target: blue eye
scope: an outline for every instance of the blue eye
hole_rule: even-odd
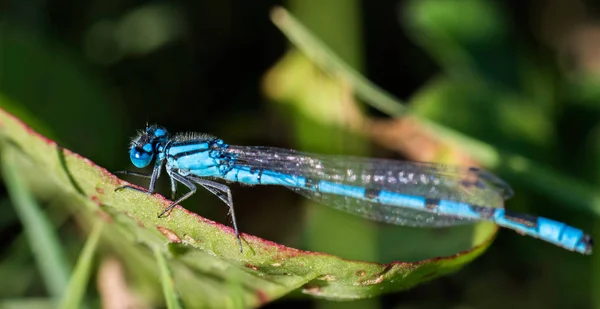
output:
[[[140,149],[136,147],[133,147],[130,151],[130,159],[131,161],[136,167],[141,168],[145,167],[149,165],[153,158],[153,153]]]

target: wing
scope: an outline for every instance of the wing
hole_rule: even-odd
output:
[[[420,211],[368,201],[355,199],[355,198],[317,192],[301,188],[289,188],[301,195],[333,208],[366,218],[375,221],[404,226],[421,227],[442,227],[471,223],[475,220],[463,219],[456,217],[443,216],[424,211]]]
[[[266,147],[230,146],[225,150],[235,158],[235,165],[275,171],[282,173],[378,190],[382,190],[432,199],[440,199],[496,208],[503,208],[503,201],[513,195],[512,188],[498,177],[481,169],[428,163],[341,156],[320,155],[300,152],[294,150]],[[426,211],[420,211],[347,197],[321,193],[302,188],[290,188],[298,193],[327,205],[378,221],[411,226],[444,226],[470,222],[461,218],[436,215]]]

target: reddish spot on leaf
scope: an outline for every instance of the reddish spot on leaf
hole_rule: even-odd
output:
[[[170,241],[175,243],[179,243],[181,242],[181,238],[178,236],[171,230],[165,227],[157,226],[157,229]]]
[[[113,219],[106,213],[102,211],[97,211],[96,213],[99,218],[104,221],[108,223],[112,223]]]
[[[91,200],[100,207],[102,206],[101,200],[100,200],[98,196],[94,195],[90,197]]]
[[[128,216],[128,217],[136,222],[137,222],[138,226],[141,227],[145,227],[145,226],[141,220],[135,216],[128,212],[124,212],[125,215]]]
[[[196,240],[192,237],[191,236],[186,234],[185,236],[184,234],[183,241],[189,244],[196,244]]]
[[[256,266],[248,263],[246,263],[245,266],[246,267],[256,271],[260,270],[258,269],[260,268]]]
[[[99,187],[96,187],[96,192],[100,194],[104,194],[104,189]]]
[[[301,250],[284,246],[280,244],[268,241],[260,240],[264,243],[268,244],[269,248],[274,248],[277,250],[275,255],[273,257],[274,259],[284,261],[290,258],[301,256],[308,256],[306,255],[315,256],[328,256],[328,254],[318,252],[306,251]]]
[[[322,290],[322,287],[318,285],[310,284],[305,284],[302,291],[307,294],[317,295],[321,294]]]
[[[394,266],[397,265],[406,264],[404,263],[400,263],[394,262],[392,263],[386,264],[386,265],[383,271],[378,274],[374,275],[367,279],[357,281],[359,282],[357,283],[364,286],[368,285],[371,285],[378,284],[384,281],[385,277],[386,274],[394,269]]]
[[[336,281],[338,279],[335,276],[331,275],[327,274],[329,275],[324,275],[316,279],[320,280],[332,282],[332,281]]]
[[[378,284],[384,281],[384,274],[381,274],[375,277],[372,277],[368,279],[359,281],[358,284],[364,286]]]
[[[260,289],[256,291],[256,295],[257,295],[259,302],[259,306],[261,306],[268,303],[270,300],[270,299],[267,293]]]
[[[23,122],[21,120],[10,114],[5,114],[7,115],[15,120],[18,124],[22,126],[25,131],[29,134],[35,136],[46,143],[46,144],[56,146],[57,144],[53,141],[42,135],[37,132]]]

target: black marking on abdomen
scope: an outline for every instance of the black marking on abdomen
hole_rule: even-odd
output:
[[[425,205],[426,209],[431,210],[435,210],[439,207],[440,199],[428,198],[425,201]]]
[[[305,181],[305,187],[312,190],[317,191],[319,190],[319,185],[318,187],[319,181],[319,180],[311,178],[306,178]]]
[[[364,196],[366,199],[373,200],[377,200],[381,191],[382,190],[370,188],[366,188],[365,191]]]
[[[524,225],[528,227],[533,227],[537,228],[538,226],[538,219],[537,217],[525,214],[516,213],[508,210],[504,210],[504,216],[507,220]]]
[[[261,178],[264,170],[262,169],[258,169],[257,172],[258,172],[257,175],[257,182],[260,184],[262,184],[262,182]]]
[[[562,224],[562,225],[559,232],[558,237],[559,240],[562,240],[565,232],[566,230],[565,228],[566,224]]]
[[[477,213],[484,219],[490,219],[493,215],[496,210],[496,209],[488,207],[479,206],[475,205],[471,205],[470,207],[472,211],[476,212]]]

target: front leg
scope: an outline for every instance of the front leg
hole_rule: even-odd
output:
[[[147,174],[130,171],[115,171],[114,174],[121,174],[138,177],[145,178],[151,178],[152,176],[151,174]],[[146,193],[148,191],[147,190],[136,187],[129,185],[124,185],[119,187],[114,190],[116,192],[120,191],[124,189],[131,189],[137,191]]]
[[[148,194],[152,194],[155,188],[156,181],[160,176],[160,174],[164,160],[160,160],[162,161],[156,161],[155,165],[153,169],[152,177],[150,179],[150,183],[148,189]]]
[[[116,171],[112,173],[115,174],[120,174],[132,176],[144,178],[151,178],[152,176],[152,174],[148,174],[135,172],[131,171]]]
[[[130,185],[124,185],[119,187],[115,189],[116,192],[125,189],[131,189],[149,194],[149,195],[153,193],[157,179],[160,175],[160,171],[162,167],[163,161],[157,162],[154,167],[151,175],[140,173],[128,171],[118,171],[114,173],[116,173],[146,178],[150,178],[150,183],[148,189],[144,190]]]

